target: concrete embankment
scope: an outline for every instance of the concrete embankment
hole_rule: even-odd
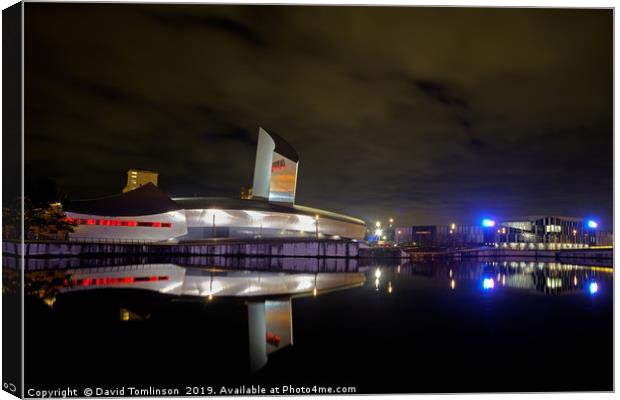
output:
[[[309,257],[358,258],[396,257],[407,256],[398,249],[368,248],[362,243],[343,240],[256,240],[252,241],[215,241],[171,244],[165,243],[63,242],[35,242],[25,243],[23,247],[17,242],[3,241],[3,254],[20,256],[23,251],[25,257],[63,257],[86,256],[114,256],[118,255],[133,256],[221,256],[244,257]]]
[[[583,260],[598,260],[613,261],[613,248],[596,249],[598,248],[577,249],[549,250],[519,250],[484,247],[483,248],[467,249],[451,251],[437,252],[412,252],[410,253],[413,258],[437,257],[462,258],[531,258],[553,260],[567,262]]]

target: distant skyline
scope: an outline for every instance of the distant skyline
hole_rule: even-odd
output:
[[[34,179],[49,178],[74,200],[121,193],[130,167],[158,171],[160,188],[172,196],[239,196],[240,186],[251,186],[258,126],[282,136],[297,149],[300,159],[296,203],[340,212],[370,221],[395,217],[397,225],[441,223],[474,223],[484,216],[561,215],[595,218],[602,222],[601,229],[613,229],[613,10],[548,9],[300,6],[92,4],[25,3],[25,160]]]

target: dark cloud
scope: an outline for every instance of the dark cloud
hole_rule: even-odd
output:
[[[470,222],[482,213],[599,215],[611,225],[613,176],[612,83],[612,10],[261,6],[26,3],[26,21],[26,158],[34,173],[48,176],[74,198],[107,195],[121,190],[128,167],[159,170],[161,188],[175,195],[238,196],[239,187],[251,184],[258,126],[277,132],[295,146],[301,157],[297,202],[372,219],[393,216],[403,223]]]
[[[229,18],[217,16],[195,14],[190,11],[184,13],[152,12],[147,14],[155,19],[162,24],[174,30],[189,29],[196,27],[219,31],[229,34],[249,44],[259,46],[263,46],[265,43],[260,33],[249,26]]]
[[[467,101],[453,92],[449,87],[441,83],[421,80],[415,82],[415,86],[425,95],[431,99],[451,108],[456,108],[467,109],[468,105]]]

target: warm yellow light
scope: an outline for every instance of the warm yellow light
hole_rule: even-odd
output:
[[[391,224],[393,224],[394,220],[394,218],[389,218],[390,225]]]
[[[317,213],[315,216],[315,220],[317,220],[317,222],[320,218],[320,217]]]
[[[451,279],[450,283],[450,287],[453,291],[455,289],[456,283],[454,279]]]
[[[211,294],[209,294],[208,299],[209,301],[213,300],[213,295]]]
[[[54,307],[53,306],[56,300],[56,297],[47,297],[43,299],[44,303],[50,307]]]
[[[381,277],[381,273],[380,269],[376,269],[375,274],[374,274],[377,279]]]
[[[314,287],[313,292],[313,296],[317,296],[317,289],[318,288]]]
[[[388,287],[388,292],[390,295],[393,291],[392,285],[390,280]]]
[[[380,228],[381,226],[381,222],[380,221],[376,221],[376,224],[375,224],[377,228]]]
[[[456,225],[457,224],[453,223],[450,225],[450,229],[454,230],[456,229]]]

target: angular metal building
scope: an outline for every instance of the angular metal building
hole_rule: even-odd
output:
[[[79,223],[75,232],[69,235],[73,238],[94,239],[157,241],[184,241],[217,238],[235,238],[244,239],[298,237],[363,239],[367,227],[362,220],[344,215],[295,204],[299,156],[293,147],[282,138],[259,128],[252,193],[253,199],[201,197],[170,198],[151,183],[121,194],[98,199],[72,202],[66,210],[67,217]]]

